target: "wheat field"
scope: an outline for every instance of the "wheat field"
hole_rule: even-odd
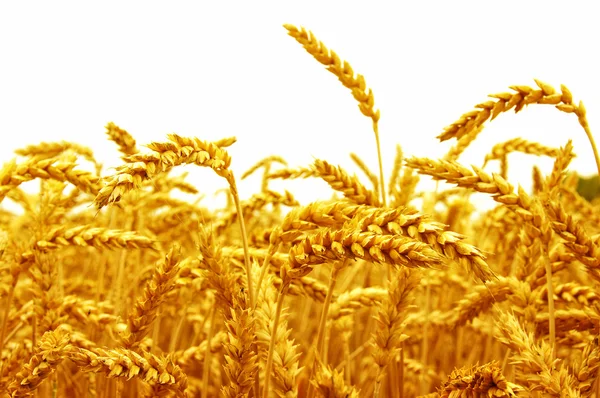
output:
[[[323,159],[295,168],[273,153],[239,177],[233,174],[228,148],[237,143],[233,136],[212,142],[171,133],[162,141],[139,145],[132,134],[110,121],[106,126],[107,138],[115,143],[123,162],[114,170],[105,170],[91,149],[72,142],[40,142],[20,149],[0,169],[0,391],[4,396],[71,397],[463,397],[600,397],[598,382],[600,306],[600,210],[594,189],[568,167],[576,151],[568,138],[560,149],[518,137],[492,147],[480,167],[460,164],[459,157],[492,120],[509,112],[526,112],[528,106],[551,106],[577,121],[590,142],[600,172],[600,162],[582,101],[575,101],[567,86],[557,88],[536,79],[531,86],[516,85],[489,96],[440,132],[439,141],[457,140],[441,160],[406,156],[398,145],[392,170],[383,170],[379,136],[380,112],[364,77],[304,28],[284,24],[285,31],[349,90],[362,114],[371,120],[373,134],[365,132],[365,141],[374,141],[380,163],[373,171],[356,153],[350,156],[362,173],[359,177]],[[171,171],[186,164],[191,173],[216,173],[228,185],[228,205],[215,211],[198,202],[179,199],[177,191],[198,196],[207,192]],[[552,158],[555,166],[547,176],[535,166],[531,172],[532,188],[529,192],[506,181],[513,152]],[[272,180],[323,179],[332,188],[332,197],[301,205],[291,192],[271,190]],[[262,174],[262,182],[251,197],[241,201],[236,184],[253,173]],[[486,194],[497,205],[490,211],[479,211],[472,200],[473,193]],[[420,178],[438,181],[437,190],[423,192],[419,189]],[[39,192],[31,194],[22,187],[33,180],[39,181]]]

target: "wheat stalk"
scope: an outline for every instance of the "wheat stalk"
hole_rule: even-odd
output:
[[[289,35],[302,44],[306,51],[314,57],[317,61],[326,66],[327,70],[334,74],[346,88],[350,89],[354,98],[359,104],[359,109],[363,115],[371,118],[376,141],[379,164],[381,192],[383,205],[386,205],[385,187],[378,126],[378,122],[380,117],[380,112],[374,108],[374,97],[371,89],[367,89],[364,77],[359,74],[355,74],[350,64],[346,61],[342,61],[334,51],[328,49],[322,42],[317,40],[311,32],[306,30],[302,26],[300,29],[290,24],[283,25],[287,30]]]

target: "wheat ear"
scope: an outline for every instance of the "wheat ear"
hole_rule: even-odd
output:
[[[438,138],[441,142],[453,138],[459,139],[477,129],[487,121],[495,119],[498,115],[514,108],[516,114],[530,104],[548,104],[553,105],[559,110],[566,113],[574,113],[585,132],[592,147],[598,171],[600,175],[600,157],[587,120],[585,108],[581,100],[578,105],[574,103],[570,90],[565,86],[561,84],[561,92],[557,92],[552,86],[539,80],[535,79],[538,89],[519,85],[509,87],[514,91],[488,95],[494,99],[475,105],[476,110],[465,113],[455,122],[445,128]]]
[[[8,391],[12,397],[30,396],[44,380],[50,376],[58,365],[65,357],[64,351],[69,347],[70,336],[61,328],[57,328],[56,330],[47,332],[41,337],[32,357],[16,376],[14,380],[8,387]]]
[[[382,301],[377,320],[378,326],[373,338],[373,343],[375,347],[374,358],[375,362],[378,366],[374,396],[376,398],[379,394],[379,390],[387,367],[399,352],[400,344],[404,340],[409,336],[403,335],[405,318],[412,302],[411,293],[419,283],[419,275],[415,272],[411,272],[404,267],[392,280],[387,297]]]
[[[226,359],[225,371],[230,380],[230,384],[222,388],[221,392],[226,397],[240,397],[247,396],[253,385],[256,372],[258,368],[257,357],[256,353],[253,348],[256,340],[253,310],[249,308],[244,294],[239,294],[234,302],[235,307],[229,309],[230,315],[225,323],[228,333],[228,341],[225,345]]]
[[[34,157],[21,164],[17,165],[16,159],[6,163],[0,171],[0,203],[10,191],[25,182],[30,181],[36,178],[45,179],[52,179],[63,182],[68,181],[84,192],[92,194],[96,194],[100,188],[98,178],[89,172],[80,170],[76,170],[74,164],[60,161],[54,158],[39,160]]]
[[[298,28],[290,24],[285,24],[288,34],[302,44],[306,51],[314,57],[317,61],[326,66],[327,70],[334,74],[346,88],[350,89],[354,98],[358,101],[361,113],[372,119],[372,125],[375,136],[379,163],[380,182],[382,199],[383,206],[386,207],[385,183],[383,172],[382,160],[378,127],[378,123],[380,116],[380,111],[374,108],[374,97],[371,89],[367,89],[364,77],[360,74],[355,74],[349,63],[340,59],[334,51],[330,50],[309,31],[302,27]]]
[[[110,122],[105,126],[107,137],[108,135],[109,139],[117,144],[121,153],[126,156],[134,154],[138,152],[136,145],[136,141],[130,133],[116,125],[115,123]]]
[[[481,366],[467,367],[454,370],[447,380],[441,388],[440,398],[447,398],[468,395],[471,391],[476,392],[477,396],[500,397],[510,398],[514,397],[518,397],[521,393],[526,392],[524,388],[514,383],[510,382],[503,376],[500,368],[498,362],[492,362]]]
[[[500,159],[508,154],[512,152],[518,152],[541,156],[556,157],[558,154],[558,149],[545,146],[539,143],[530,141],[520,138],[515,138],[495,145],[486,156],[484,162],[486,163],[491,160]]]
[[[135,349],[140,342],[144,337],[157,316],[159,307],[166,298],[166,295],[175,288],[175,280],[180,268],[180,264],[181,256],[178,249],[174,247],[166,254],[165,258],[157,263],[156,268],[151,279],[144,289],[143,296],[137,300],[133,310],[128,317],[128,325],[126,337],[124,339],[124,347],[128,349]]]

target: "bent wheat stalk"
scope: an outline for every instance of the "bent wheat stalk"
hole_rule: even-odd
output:
[[[349,63],[340,59],[338,55],[332,50],[330,50],[309,31],[302,27],[298,28],[290,24],[285,24],[288,34],[302,44],[306,51],[314,57],[317,61],[326,66],[327,70],[336,76],[345,87],[351,90],[353,96],[359,103],[359,108],[362,114],[372,119],[373,130],[375,137],[379,164],[380,184],[381,195],[383,206],[386,207],[385,182],[383,172],[382,160],[378,127],[378,123],[380,116],[380,111],[374,108],[374,96],[371,89],[367,89],[364,77],[360,74],[355,74]]]

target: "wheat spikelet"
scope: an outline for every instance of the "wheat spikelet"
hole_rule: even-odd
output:
[[[255,164],[245,172],[242,174],[241,179],[245,179],[252,174],[257,170],[262,167],[268,168],[272,163],[278,163],[282,165],[287,166],[287,162],[280,156],[273,155],[262,159]]]
[[[377,198],[373,192],[366,189],[358,180],[355,176],[351,176],[339,166],[336,167],[323,160],[316,159],[312,166],[315,170],[318,176],[325,180],[333,189],[342,192],[345,197],[358,204],[376,205],[378,202]]]
[[[351,314],[355,311],[361,308],[374,306],[378,304],[387,296],[387,292],[385,289],[373,287],[368,287],[364,288],[360,287],[340,294],[332,304],[328,313],[330,320],[335,321]]]
[[[556,330],[558,334],[562,334],[576,330],[581,331],[594,329],[600,324],[600,318],[594,310],[585,307],[581,310],[572,308],[564,310],[560,309],[555,311]],[[540,313],[535,316],[536,329],[536,333],[547,334],[549,330],[549,313]]]
[[[75,320],[81,324],[86,325],[93,325],[99,330],[105,330],[109,326],[117,324],[117,316],[113,314],[114,310],[112,306],[109,302],[97,302],[93,300],[84,300],[79,297],[72,295],[63,297],[59,312],[66,314],[70,319]]]
[[[446,398],[464,395],[469,396],[510,397],[516,397],[525,390],[519,385],[509,382],[502,374],[499,365],[495,361],[484,365],[467,368],[457,369],[453,371],[449,378],[444,384],[441,389],[440,398]]]
[[[585,264],[590,272],[591,276],[600,281],[600,275],[598,269],[600,262],[600,255],[598,247],[592,240],[580,223],[574,221],[571,216],[566,213],[562,204],[555,201],[550,201],[545,204],[547,212],[551,220],[551,225],[554,231],[565,240],[565,245],[577,258],[577,259]]]
[[[284,168],[274,172],[270,172],[267,176],[268,179],[294,179],[301,178],[316,177],[317,173],[314,169],[308,168],[300,168],[294,169]]]
[[[198,248],[201,254],[200,261],[200,267],[207,271],[205,275],[207,284],[206,286],[215,290],[218,304],[224,308],[233,308],[234,298],[240,289],[235,287],[239,284],[239,275],[236,275],[229,271],[225,265],[221,248],[215,241],[213,236],[208,230],[200,230],[200,239],[198,243]]]
[[[546,181],[546,189],[550,191],[554,189],[559,186],[563,179],[566,174],[566,171],[571,161],[574,157],[572,141],[570,139],[565,146],[560,148],[557,154],[556,159],[554,163],[552,173],[548,177]]]
[[[350,156],[354,162],[370,181],[373,186],[373,190],[377,196],[379,190],[379,184],[377,175],[373,173],[360,157],[356,153],[351,153]]]
[[[199,366],[204,362],[205,356],[208,350],[212,354],[218,353],[222,348],[227,339],[227,333],[223,331],[220,331],[213,336],[210,341],[204,340],[198,345],[189,347],[184,350],[180,350],[173,353],[173,359],[178,366],[185,371],[189,371]]]
[[[483,124],[470,131],[458,139],[456,144],[448,151],[444,157],[445,160],[456,161],[460,156],[472,142],[476,139],[483,129]]]
[[[140,153],[131,155],[125,158],[126,164],[117,168],[117,173],[107,179],[104,187],[99,191],[95,201],[96,206],[100,208],[110,203],[119,201],[123,194],[141,186],[143,182],[152,178],[157,175],[168,171],[175,166],[183,164],[194,164],[211,168],[220,174],[229,167],[231,160],[227,152],[214,143],[203,141],[197,138],[187,138],[172,134],[168,134],[169,142],[154,142],[148,145],[152,152],[144,154]]]
[[[42,142],[35,145],[31,145],[15,150],[15,153],[22,156],[34,157],[39,160],[56,157],[67,151],[71,151],[83,157],[95,165],[98,166],[97,160],[95,158],[92,150],[88,147],[80,145],[76,143],[64,141],[57,142]]]
[[[186,171],[178,176],[173,176],[166,173],[161,174],[152,180],[155,193],[162,194],[162,195],[167,194],[174,189],[178,189],[183,192],[191,194],[197,194],[198,190],[195,186],[185,181],[188,174]]]
[[[13,189],[14,189],[24,182],[30,181],[36,178],[45,179],[54,179],[60,181],[67,181],[74,185],[78,188],[87,193],[96,194],[100,188],[98,178],[88,172],[74,169],[74,165],[69,163],[60,162],[53,158],[40,160],[33,158],[21,164],[17,165],[15,160],[6,163],[0,171],[0,202]]]
[[[129,380],[135,377],[147,383],[158,391],[163,390],[171,391],[183,398],[187,383],[187,378],[180,368],[167,358],[161,358],[147,352],[138,353],[123,348],[109,349],[96,347],[92,350],[80,348],[71,348],[64,351],[65,357],[74,362],[83,372],[104,372],[108,378],[123,378]]]
[[[492,100],[481,103],[475,106],[476,110],[467,113],[463,115],[455,122],[444,129],[443,133],[438,136],[441,142],[453,138],[459,139],[480,126],[488,120],[493,120],[500,114],[508,111],[514,108],[516,114],[530,104],[547,104],[554,105],[560,110],[564,112],[582,113],[578,106],[574,104],[571,93],[565,86],[561,86],[562,93],[557,92],[552,86],[535,79],[538,89],[526,86],[511,86],[512,93],[501,93],[488,95]]]
[[[600,300],[600,298],[594,290],[588,286],[580,285],[574,282],[569,282],[555,286],[554,293],[555,300],[559,300],[568,303],[578,303],[586,307],[592,306],[596,302]],[[547,290],[543,292],[547,295]]]
[[[396,207],[403,206],[409,206],[409,202],[413,199],[417,185],[420,179],[418,175],[414,173],[414,170],[409,168],[407,169],[405,168],[401,178],[398,184],[400,188],[397,192],[395,199],[392,205]]]
[[[321,365],[316,370],[314,379],[310,381],[314,385],[320,397],[337,397],[356,398],[360,397],[358,390],[351,386],[345,384],[343,372],[340,373],[334,369],[332,369],[328,366]]]
[[[290,192],[286,191],[282,194],[268,190],[252,195],[252,197],[242,202],[241,206],[244,217],[244,220],[250,221],[255,213],[260,212],[266,205],[270,204],[275,207],[281,205],[292,207],[298,206],[299,203]],[[216,232],[221,232],[226,228],[234,224],[238,221],[238,215],[237,211],[231,211],[228,215],[223,216],[215,226]]]
[[[422,159],[412,158],[406,162],[411,167],[417,169],[419,173],[431,175],[435,180],[444,180],[456,184],[461,187],[470,188],[483,193],[492,194],[495,201],[505,204],[525,221],[525,232],[533,239],[541,239],[546,246],[551,238],[550,226],[539,200],[532,198],[519,186],[518,194],[514,193],[512,185],[503,178],[497,174],[489,175],[479,168],[473,166],[473,172],[459,164],[455,162],[443,161],[433,161],[429,159]]]
[[[446,322],[454,327],[463,325],[485,311],[489,309],[495,304],[503,301],[518,288],[519,282],[516,278],[509,278],[501,277],[483,286],[477,286],[463,298],[454,304],[454,308],[446,314],[442,315]]]
[[[453,138],[459,139],[478,129],[488,120],[493,120],[501,113],[506,112],[514,108],[516,114],[529,104],[548,104],[553,105],[559,110],[566,113],[574,113],[577,117],[579,123],[586,133],[592,147],[599,174],[600,172],[600,158],[587,120],[585,107],[581,101],[575,105],[571,92],[566,86],[562,85],[560,94],[550,85],[536,79],[535,82],[540,89],[535,89],[528,86],[510,86],[514,93],[508,92],[488,95],[494,99],[476,105],[474,110],[464,114],[455,122],[445,128],[438,138],[443,141]]]
[[[397,236],[387,236],[352,230],[325,230],[303,240],[290,249],[289,264],[285,264],[281,269],[281,277],[284,282],[306,275],[312,270],[312,266],[333,260],[338,260],[346,258],[360,259],[397,266],[418,267],[434,267],[442,262],[440,255],[427,244],[419,242],[407,237]]]
[[[317,40],[311,32],[306,30],[303,27],[299,28],[289,24],[283,25],[287,30],[289,35],[302,44],[306,51],[338,78],[343,85],[352,91],[352,95],[359,103],[359,110],[366,116],[372,119],[375,124],[378,122],[380,115],[379,111],[374,109],[374,97],[372,91],[366,88],[366,84],[363,76],[359,74],[355,74],[352,68],[348,62],[342,61],[334,51],[330,50],[321,42]]]
[[[157,263],[156,267],[151,280],[145,287],[142,297],[138,298],[134,306],[133,311],[129,314],[127,331],[123,339],[124,347],[128,349],[135,349],[148,332],[150,327],[156,318],[159,306],[163,303],[168,293],[176,287],[175,282],[175,278],[180,269],[181,256],[179,250],[173,246],[167,254],[164,259]]]
[[[581,362],[575,362],[573,369],[573,374],[577,381],[579,390],[584,397],[588,397],[592,395],[593,391],[593,384],[597,378],[598,370],[600,366],[600,350],[597,339],[594,339],[586,345],[581,354]]]
[[[31,356],[32,348],[32,344],[31,340],[27,340],[20,343],[10,343],[6,345],[6,350],[2,350],[2,356],[0,359],[2,362],[0,377],[0,391],[6,392],[7,387],[13,380],[25,363],[26,365]]]
[[[252,349],[255,344],[255,331],[254,318],[247,304],[245,296],[239,295],[236,300],[236,306],[230,309],[231,313],[231,317],[226,321],[226,325],[228,332],[228,342],[225,344],[226,360],[225,372],[230,380],[230,384],[222,388],[223,395],[227,397],[238,397],[247,396],[253,384],[255,373],[258,366],[256,352]]]
[[[379,183],[381,187],[382,198],[382,202],[385,207],[386,200],[382,160],[378,127],[378,123],[380,116],[380,111],[374,109],[374,97],[371,89],[367,89],[364,77],[359,74],[355,74],[350,64],[346,61],[342,61],[335,52],[330,50],[321,42],[317,40],[311,32],[306,30],[302,27],[299,29],[294,26],[289,24],[285,24],[288,34],[302,44],[306,51],[338,78],[345,87],[351,90],[353,96],[358,103],[359,109],[363,115],[369,117],[372,121],[372,125],[375,136],[379,163]]]
[[[107,137],[108,135],[109,139],[117,144],[121,153],[126,156],[132,155],[138,152],[135,139],[125,130],[121,128],[112,122],[110,122],[105,126]]]
[[[581,214],[583,219],[593,223],[600,223],[600,218],[594,206],[584,198],[577,192],[571,189],[561,186],[559,192],[562,197],[564,197],[564,204],[569,205],[576,213]]]
[[[531,389],[543,389],[549,396],[562,397],[576,397],[578,394],[574,386],[575,382],[572,376],[567,375],[564,368],[557,370],[555,366],[555,360],[552,359],[552,349],[544,342],[537,344],[534,340],[533,335],[525,332],[515,317],[502,312],[499,316],[499,330],[497,336],[500,341],[510,347],[516,353],[512,355],[513,361],[523,368],[523,377],[530,386]]]
[[[376,380],[377,385],[380,385],[386,368],[390,362],[391,358],[395,358],[399,350],[400,343],[409,336],[403,335],[404,324],[403,323],[412,302],[411,294],[419,282],[419,276],[414,272],[403,269],[392,281],[388,291],[388,296],[382,301],[378,316],[378,326],[373,338],[373,343],[375,348],[374,357],[374,361],[379,367]]]
[[[485,262],[484,256],[479,249],[464,242],[465,236],[449,231],[444,231],[444,225],[429,220],[417,212],[406,208],[388,209],[365,208],[363,212],[359,213],[357,219],[359,230],[380,233],[387,232],[396,235],[408,236],[429,244],[440,253],[451,259],[456,260],[466,265],[466,268],[483,281],[491,280],[495,275]]]
[[[520,138],[515,138],[495,145],[485,157],[485,163],[491,160],[500,159],[510,153],[515,152],[519,152],[541,156],[556,157],[558,154],[558,149],[545,146],[539,143],[530,141]]]
[[[155,242],[151,239],[132,231],[111,230],[106,228],[83,225],[83,226],[68,228],[62,226],[54,227],[43,239],[36,242],[35,247],[40,250],[47,251],[66,246],[77,246],[113,249],[126,248],[154,248]]]
[[[31,396],[39,385],[54,372],[59,363],[66,357],[64,353],[69,347],[69,335],[62,329],[59,328],[55,330],[47,332],[43,335],[30,360],[15,377],[13,382],[8,387],[8,392],[12,397]]]
[[[288,313],[287,309],[282,310],[279,315],[279,322],[276,332],[274,331],[277,314],[277,299],[275,290],[270,282],[272,276],[268,276],[262,286],[256,311],[257,319],[257,341],[259,348],[261,357],[263,361],[267,361],[268,348],[272,338],[274,343],[274,356],[272,368],[273,380],[273,389],[279,396],[290,397],[294,397],[298,396],[298,392],[297,377],[302,370],[299,364],[300,353],[298,351],[298,346],[290,336],[292,330],[288,328]]]

